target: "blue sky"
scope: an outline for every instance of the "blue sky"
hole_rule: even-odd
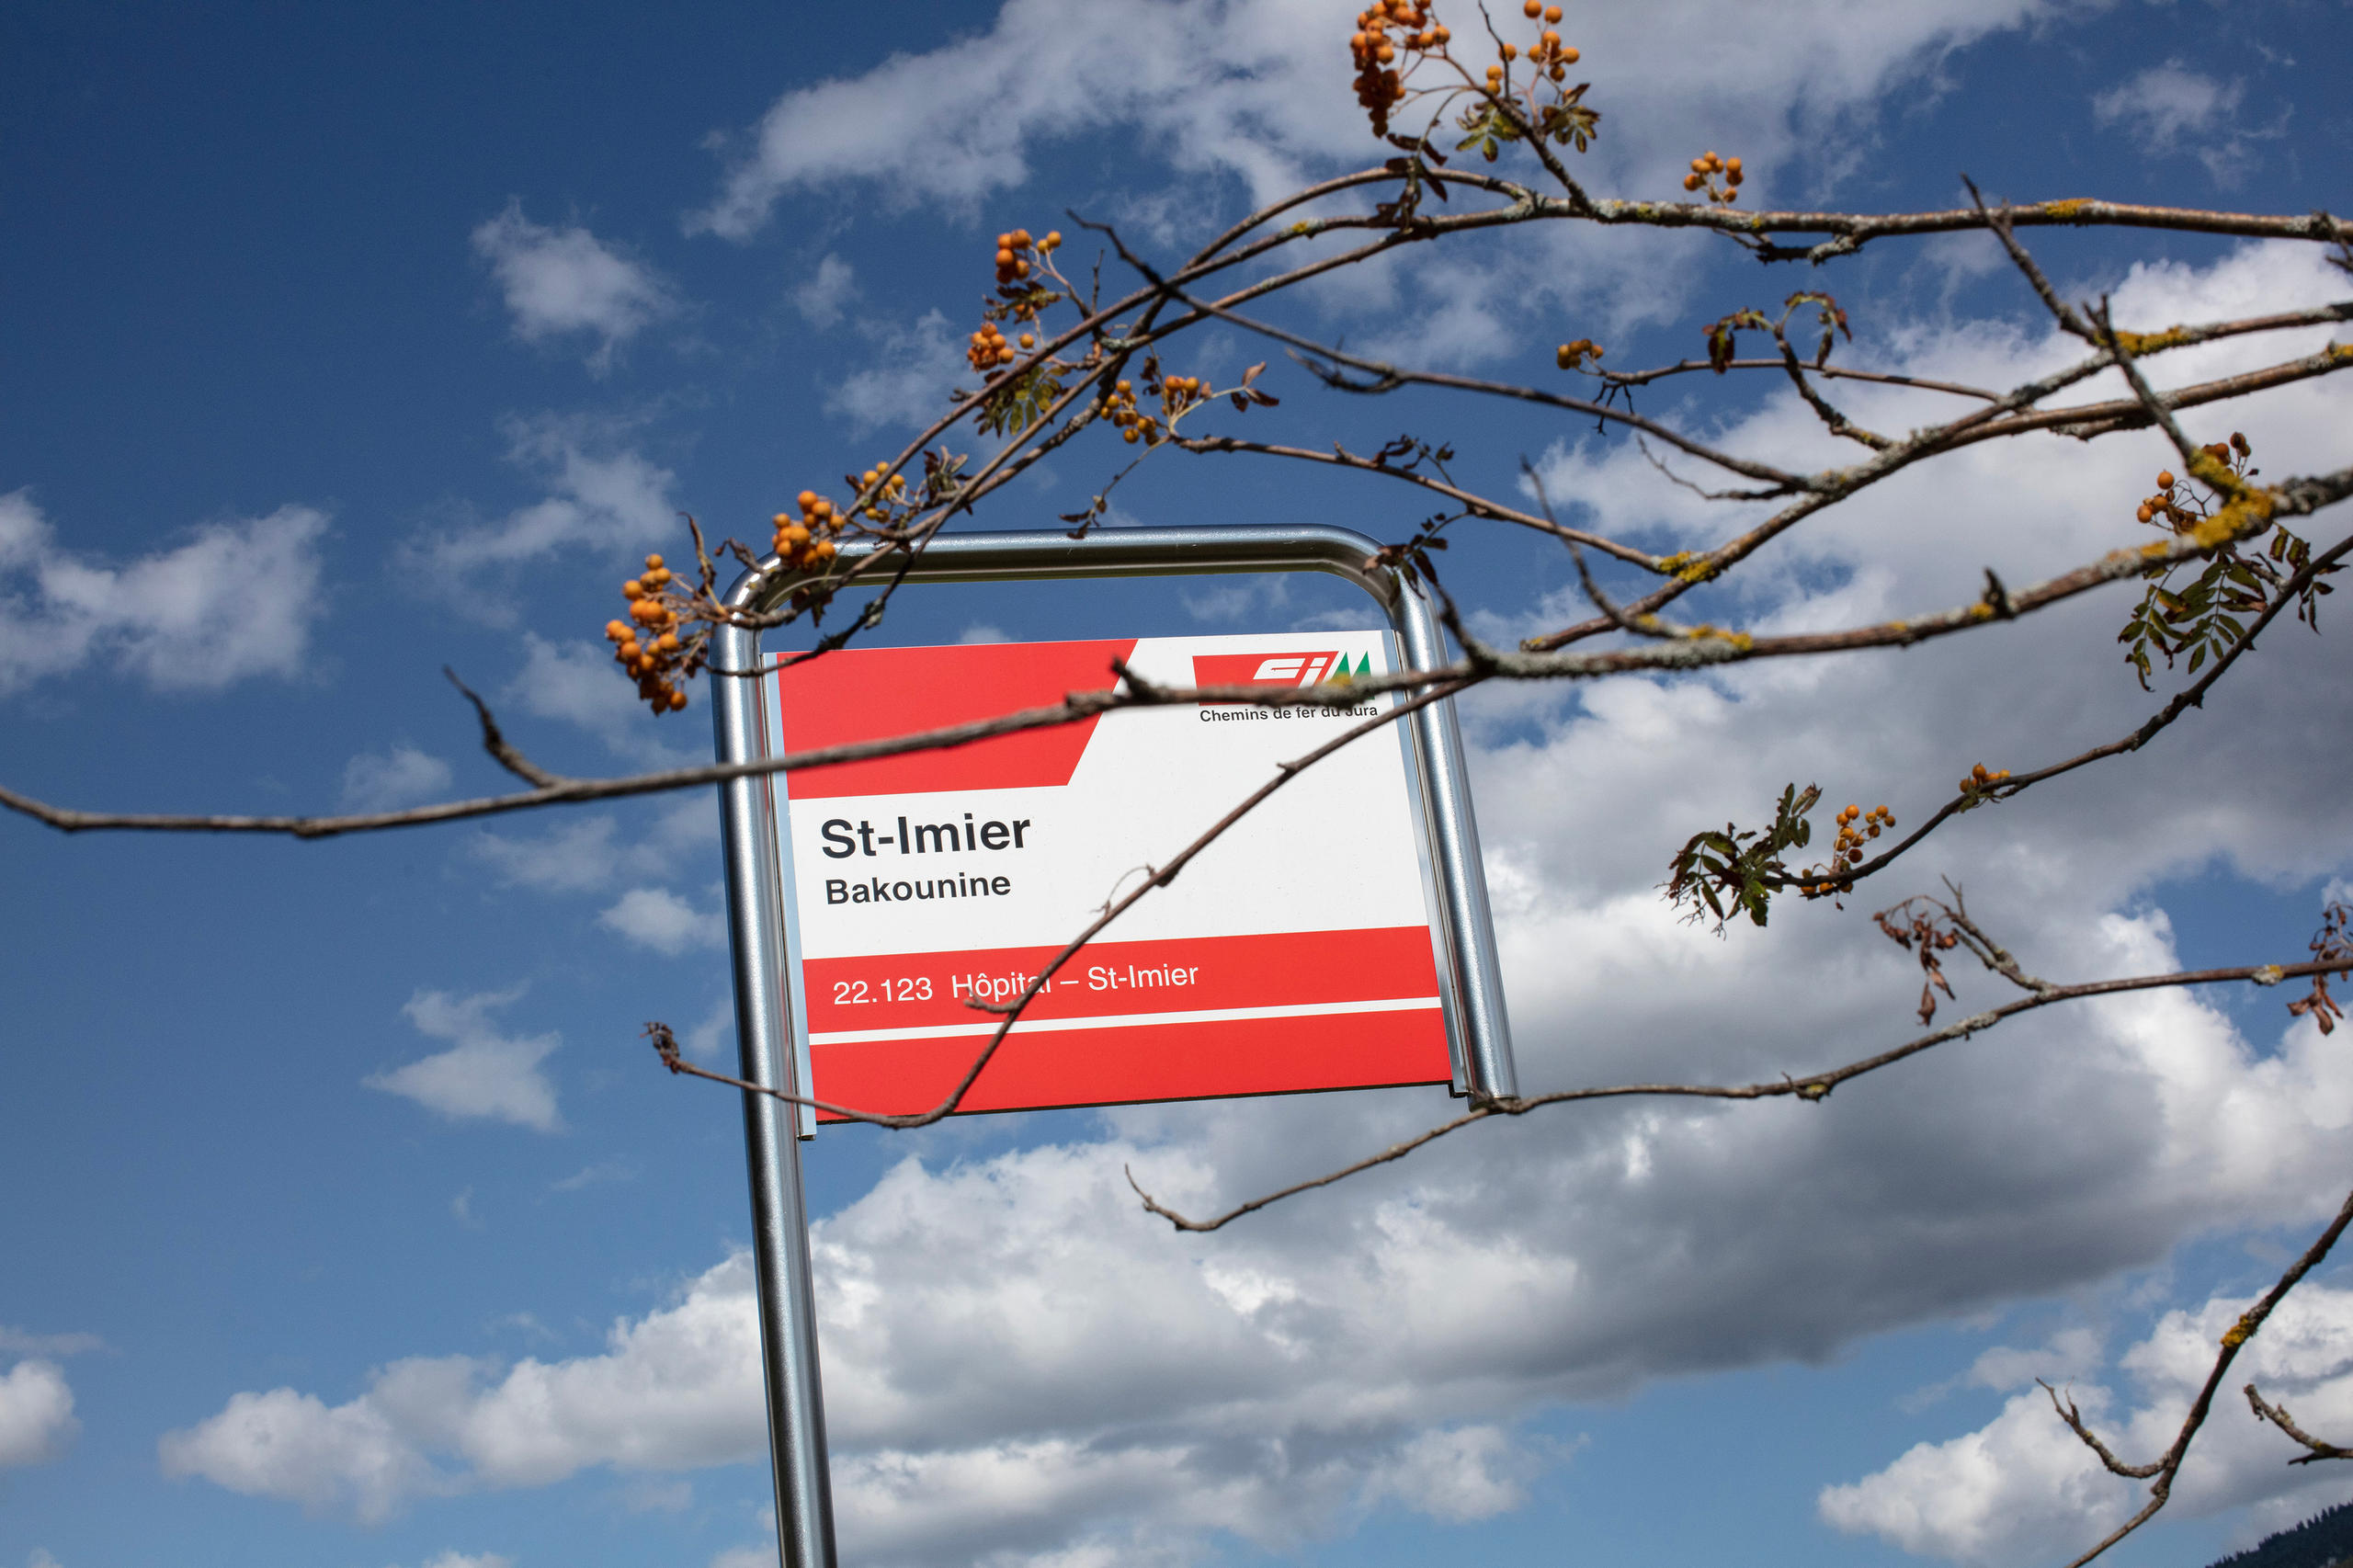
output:
[[[397,803],[497,787],[442,664],[486,692],[530,754],[565,772],[605,773],[708,756],[706,709],[645,719],[596,640],[627,566],[683,541],[677,513],[751,540],[790,494],[895,451],[957,380],[995,232],[1097,218],[1166,257],[1290,185],[1371,160],[1347,85],[1345,5],[1017,1],[1002,8],[551,7],[10,7],[0,44],[0,783],[85,807],[274,811]],[[1134,1209],[1121,1163],[1199,1206],[1289,1182],[1445,1114],[1436,1091],[976,1119],[911,1135],[832,1130],[808,1147],[847,1559],[904,1564],[1580,1562],[1733,1554],[1769,1563],[2065,1561],[2129,1502],[2036,1403],[2047,1375],[2151,1453],[2200,1350],[2342,1198],[2353,1066],[2270,994],[2137,1000],[2034,1019],[1818,1107],[1616,1108],[1509,1125],[1210,1238],[1176,1237]],[[172,1563],[425,1568],[756,1562],[768,1500],[749,1318],[740,1120],[727,1094],[662,1076],[636,1031],[660,1017],[714,1061],[729,1030],[715,809],[700,796],[314,845],[88,837],[1,823],[0,1568]],[[1859,911],[1808,907],[1721,941],[1674,923],[1654,889],[1685,835],[1761,809],[1791,778],[1917,819],[1972,760],[2027,767],[2125,732],[2144,714],[2104,599],[1954,646],[1700,682],[1495,695],[1466,711],[1525,1085],[1802,1072],[1903,1038],[1913,988]],[[2347,6],[1814,0],[1773,8],[1693,0],[1570,13],[1605,120],[1585,170],[1603,193],[1663,196],[1698,149],[1742,153],[1757,205],[1948,206],[1965,170],[1993,193],[2302,210],[2346,208]],[[2029,965],[2059,976],[2293,958],[2353,869],[2343,628],[2275,631],[2211,706],[2142,756],[1957,824],[1914,875],[1952,874]],[[1598,337],[1618,367],[1696,354],[1699,323],[1819,280],[1855,313],[1854,363],[2000,381],[2052,362],[2051,332],[1982,235],[1870,250],[1824,275],[1777,275],[1698,237],[1509,235],[1301,295],[1283,319],[1412,362],[1541,380],[1557,341]],[[1799,626],[1938,607],[2114,547],[2163,450],[2131,437],[1972,451],[1767,557],[1726,618]],[[1466,478],[1506,491],[1527,455],[1575,520],[1674,550],[1731,527],[1591,426],[1424,398],[1333,399],[1277,357],[1257,431],[1369,449],[1402,428],[1455,442]],[[1291,630],[1354,611],[1340,586],[932,589],[892,608],[891,642]],[[2033,240],[2061,286],[2142,325],[2343,298],[2345,282],[2296,246],[2054,233]],[[2128,1564],[2194,1564],[2353,1493],[2231,1410]],[[1119,493],[1119,524],[1318,519],[1402,538],[1422,515],[1413,498],[1260,463],[1162,457]],[[2256,1368],[2311,1423],[2353,1432],[2353,1282],[2319,1276]],[[1575,616],[1570,563],[1522,536],[1458,541],[1448,579],[1495,635]],[[2272,474],[2339,467],[2353,403],[2328,381],[2267,393],[2231,415]],[[1760,450],[1817,449],[1785,394],[1730,381],[1644,402]],[[1113,458],[1082,443],[993,502],[975,527],[1036,527],[1085,504]],[[1224,381],[1266,352],[1209,333],[1176,366]]]

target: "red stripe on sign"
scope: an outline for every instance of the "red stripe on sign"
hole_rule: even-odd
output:
[[[1427,997],[1438,993],[1430,933],[1419,926],[1351,930],[1172,938],[1090,944],[1065,963],[1023,1014],[1027,1019],[1061,1019]],[[1052,946],[805,960],[802,971],[811,1034],[983,1023],[988,1020],[969,1001],[1003,1005],[1013,1001],[1060,949]]]
[[[1110,664],[1132,656],[1135,639],[1082,642],[841,650],[779,672],[783,749],[787,754],[926,731],[1058,703],[1070,692],[1108,690],[1117,683]],[[999,736],[950,748],[795,771],[788,775],[788,794],[796,801],[864,795],[1067,785],[1098,720],[1091,717],[1070,724]]]
[[[1233,1020],[1012,1034],[963,1100],[965,1113],[1446,1083],[1451,1074],[1441,1013],[1432,1006],[1407,1011],[1271,1019]],[[813,1046],[816,1096],[872,1113],[906,1114],[929,1109],[946,1096],[986,1042],[986,1036]],[[820,1111],[819,1120],[844,1119]]]

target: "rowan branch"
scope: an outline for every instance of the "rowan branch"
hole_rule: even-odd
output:
[[[64,832],[128,831],[276,834],[308,839],[483,817],[549,806],[659,793],[730,780],[965,744],[996,736],[1074,722],[1119,709],[1207,702],[1272,706],[1350,707],[1367,696],[1442,683],[1449,692],[1497,676],[1517,680],[1589,679],[1635,672],[1688,670],[1760,660],[1910,645],[1976,629],[1997,618],[1995,606],[1984,597],[1946,610],[1840,631],[1762,637],[1709,627],[1681,627],[1655,621],[1640,600],[1624,613],[1659,639],[1642,646],[1579,654],[1486,649],[1476,661],[1294,689],[1253,687],[1128,689],[1069,694],[1064,701],[896,737],[838,744],[770,758],[679,768],[611,779],[572,779],[524,792],[371,813],[322,816],[109,812],[60,807],[1,787],[0,804]],[[2006,619],[2036,611],[2157,565],[2189,558],[2211,547],[2183,538],[2121,551],[2005,597]],[[2273,516],[2302,515],[2353,494],[2353,467],[2331,474],[2289,480],[2268,494]],[[1648,597],[1653,601],[1689,585],[1678,581]]]
[[[2062,1420],[2097,1455],[2111,1472],[2135,1480],[2154,1477],[2149,1502],[2130,1519],[2065,1566],[2081,1568],[2138,1528],[2164,1506],[2195,1437],[2206,1420],[2218,1388],[2240,1350],[2256,1335],[2281,1300],[2326,1256],[2353,1219],[2353,1194],[2349,1194],[2332,1221],[2276,1283],[2222,1335],[2219,1354],[2171,1445],[2157,1460],[2143,1465],[2124,1465],[2084,1423],[2070,1399],[2063,1406],[2059,1393],[2043,1382]],[[2250,1384],[2245,1391],[2259,1417],[2267,1411]],[[2293,1434],[2309,1446],[2317,1446],[2299,1432]],[[2279,1425],[2290,1431],[2281,1411]],[[2316,1452],[2309,1458],[2337,1457]]]
[[[2012,1017],[2059,1003],[2140,991],[2236,983],[2269,986],[2286,979],[2347,971],[2346,960],[2283,966],[2263,965],[2178,971],[2063,985],[2048,984],[2032,994],[1925,1033],[1887,1051],[1811,1074],[1742,1085],[1648,1083],[1572,1089],[1489,1101],[1415,1136],[1345,1166],[1256,1198],[1205,1220],[1194,1220],[1166,1207],[1137,1186],[1147,1209],[1183,1232],[1211,1232],[1285,1199],[1327,1186],[1405,1155],[1473,1124],[1498,1116],[1517,1117],[1551,1107],[1622,1098],[1666,1098],[1745,1101],[1790,1097],[1811,1102],[1824,1100],[1840,1085],[1884,1069],[1949,1042],[1980,1034]]]
[[[2293,1420],[2284,1405],[2271,1405],[2262,1398],[2255,1383],[2248,1382],[2243,1392],[2256,1417],[2268,1422],[2310,1451],[2288,1461],[2291,1465],[2310,1464],[2323,1460],[2353,1459],[2353,1449],[2327,1443],[2306,1433]]]
[[[1984,804],[2009,801],[2031,787],[2109,757],[2137,751],[2189,710],[2202,707],[2206,693],[2244,653],[2253,651],[2257,637],[2283,611],[2290,608],[2302,590],[2353,551],[2353,534],[2311,557],[2309,562],[2284,581],[2279,596],[2211,665],[2206,673],[2127,735],[2052,765],[1986,786],[1958,791],[1909,835],[1836,878],[1843,887],[1876,874],[1929,836],[1949,818]],[[1773,879],[1773,886],[1802,885],[1807,879],[1790,875]]]
[[[487,704],[460,678],[449,665],[442,666],[445,676],[473,707],[480,722],[483,748],[503,767],[539,788],[558,789],[574,781],[539,767],[506,740]]]

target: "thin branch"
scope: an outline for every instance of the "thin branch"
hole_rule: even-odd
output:
[[[1377,1154],[1263,1196],[1206,1220],[1194,1220],[1170,1210],[1144,1194],[1148,1207],[1182,1231],[1211,1232],[1281,1199],[1335,1183],[1355,1174],[1400,1158],[1437,1140],[1495,1116],[1519,1116],[1549,1107],[1610,1099],[1649,1097],[1743,1101],[1791,1097],[1809,1102],[1824,1100],[1840,1085],[1879,1071],[1942,1045],[1983,1032],[2014,1017],[2062,1002],[2147,990],[2237,983],[2268,986],[2289,979],[2344,971],[2344,960],[2333,960],[2289,966],[2256,965],[2120,978],[2070,985],[2054,985],[1939,1028],[1882,1052],[1807,1075],[1741,1085],[1649,1083],[1573,1089],[1490,1101]]]
[[[1798,392],[1833,435],[1847,437],[1873,449],[1883,452],[1896,445],[1892,439],[1854,424],[1813,386],[1781,324],[1776,323],[1771,331],[1779,348],[1786,374]]]
[[[1782,369],[1784,361],[1777,358],[1731,359],[1719,366],[1705,359],[1688,359],[1640,371],[1598,370],[1597,375],[1607,383],[1627,387],[1639,387],[1669,376],[1702,371],[1712,372],[1746,369]],[[1831,365],[1811,367],[1813,374],[1832,380],[1847,380],[1952,394],[1983,400],[1993,400],[1999,394],[1977,387],[1888,372],[1869,371]]]
[[[473,707],[480,722],[483,748],[503,767],[538,788],[558,790],[575,781],[539,767],[506,740],[487,704],[460,678],[449,665],[443,665],[443,675]]]
[[[2353,1459],[2353,1449],[2327,1443],[2306,1433],[2293,1420],[2284,1405],[2273,1405],[2263,1400],[2255,1382],[2245,1385],[2243,1392],[2256,1417],[2268,1422],[2310,1451],[2289,1461],[2290,1465],[2303,1465],[2325,1460]]]
[[[1975,629],[1995,619],[1995,608],[1984,598],[1941,611],[1842,631],[1762,637],[1711,628],[1663,627],[1670,636],[1644,646],[1581,654],[1485,650],[1478,662],[1358,679],[1349,685],[1299,688],[1205,687],[1072,693],[1063,702],[897,737],[847,744],[767,759],[681,768],[611,779],[574,779],[517,794],[342,816],[270,816],[102,812],[59,807],[0,787],[0,804],[63,831],[149,831],[281,834],[306,839],[481,817],[546,806],[656,793],[747,778],[964,744],[999,735],[1074,722],[1118,709],[1212,701],[1267,706],[1347,706],[1369,695],[1443,682],[1455,690],[1492,676],[1518,679],[1587,679],[1646,670],[1686,670],[1767,659],[1909,645]],[[2178,538],[2105,558],[2005,597],[2008,616],[2028,614],[2211,547]],[[2266,494],[2275,517],[2304,514],[2353,495],[2353,467],[2330,474],[2294,479]],[[1689,585],[1680,581],[1654,591],[1645,601],[1657,601]]]
[[[2327,1255],[2353,1220],[2353,1194],[2349,1194],[2332,1221],[2276,1283],[2221,1336],[2220,1349],[2213,1365],[2171,1445],[2156,1460],[2143,1465],[2124,1465],[2082,1421],[2071,1400],[2063,1405],[2058,1392],[2043,1383],[2061,1419],[2118,1475],[2137,1479],[2154,1478],[2149,1502],[2132,1517],[2065,1566],[2082,1568],[2141,1526],[2165,1506],[2195,1437],[2210,1413],[2214,1396],[2237,1353],[2256,1335],[2282,1299]],[[2246,1392],[2261,1415],[2265,1411],[2250,1384]]]
[[[1974,206],[2063,330],[2089,344],[2099,341],[2076,312],[2061,299],[2033,258],[2017,240],[2008,219],[2008,207],[1989,210],[1975,183],[1963,174],[1962,182],[1969,190]]]
[[[1328,451],[1253,441],[1229,436],[1172,437],[1166,444],[1197,454],[1241,452],[1320,464],[1400,480],[1461,504],[1471,515],[1546,533],[1569,544],[1586,546],[1633,564],[1653,567],[1656,555],[1608,538],[1562,525],[1556,520],[1512,508],[1430,475],[1385,464],[1337,449]]]
[[[2190,709],[2201,707],[2207,692],[2244,653],[2253,651],[2256,637],[2283,611],[2290,608],[2302,590],[2353,550],[2353,534],[2311,557],[2310,561],[2283,582],[2279,597],[2249,625],[2245,634],[2216,658],[2206,673],[2127,735],[2048,767],[2007,778],[1984,789],[1957,793],[1909,835],[1837,878],[1842,885],[1873,875],[1920,843],[1949,817],[1990,801],[2005,801],[2035,785],[2111,756],[2137,751]],[[1794,877],[1780,879],[1777,885],[1798,885],[1807,879]]]
[[[2088,313],[2100,341],[2109,350],[2140,403],[2175,446],[2185,462],[2196,472],[2199,449],[2174,418],[2172,410],[2147,381],[2129,347],[2123,342],[2111,323],[2108,300],[2105,296]]]

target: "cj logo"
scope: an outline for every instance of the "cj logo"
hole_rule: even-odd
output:
[[[1370,653],[1358,654],[1352,664],[1347,653],[1324,651],[1292,653],[1196,654],[1191,658],[1196,687],[1228,687],[1249,686],[1294,687],[1313,685],[1328,679],[1341,679],[1370,675]]]

